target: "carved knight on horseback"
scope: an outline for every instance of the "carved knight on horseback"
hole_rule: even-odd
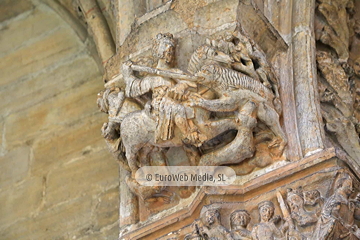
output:
[[[215,40],[212,45],[202,45],[193,54],[190,60],[187,74],[180,70],[172,68],[175,46],[175,41],[170,33],[156,35],[152,49],[153,55],[157,60],[156,68],[137,65],[130,61],[124,63],[122,69],[126,89],[119,90],[111,95],[121,97],[121,101],[130,103],[132,111],[124,113],[121,109],[119,102],[114,102],[117,114],[123,116],[118,120],[104,125],[103,132],[105,137],[118,137],[119,147],[116,154],[123,156],[127,163],[126,169],[130,170],[133,178],[139,167],[150,165],[168,165],[165,154],[157,154],[157,160],[150,160],[152,153],[171,147],[183,147],[188,156],[190,165],[212,165],[235,164],[253,156],[255,151],[253,135],[253,131],[257,124],[257,119],[265,123],[275,135],[275,139],[272,144],[279,146],[281,154],[286,143],[286,138],[279,124],[279,117],[276,104],[278,97],[277,91],[273,92],[259,80],[265,76],[254,79],[236,70],[249,68],[240,66],[241,62],[234,62],[240,52],[223,52]],[[238,131],[235,137],[229,144],[204,154],[200,154],[199,148],[210,140],[219,138],[231,130]],[[144,199],[158,194],[162,190],[146,187],[145,191],[140,191],[141,186],[133,181],[128,181],[129,187]],[[146,77],[139,78],[136,72],[148,73]],[[105,100],[99,100],[100,104],[104,109],[107,105]],[[264,70],[247,71],[255,74]]]

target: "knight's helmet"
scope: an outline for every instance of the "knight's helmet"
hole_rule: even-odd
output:
[[[167,63],[171,63],[174,59],[176,42],[172,34],[170,33],[159,33],[153,40],[152,54],[154,58],[159,59],[165,59]]]

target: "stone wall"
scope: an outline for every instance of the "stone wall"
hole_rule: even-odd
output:
[[[93,46],[85,28],[81,24],[72,26],[57,13],[63,11],[60,5],[56,12],[43,1],[4,0],[0,4],[0,128],[0,239],[118,239],[118,213],[119,199],[118,182],[119,176],[117,163],[109,154],[100,132],[101,125],[106,120],[106,116],[99,112],[96,106],[96,94],[102,87],[102,74],[91,53]]]

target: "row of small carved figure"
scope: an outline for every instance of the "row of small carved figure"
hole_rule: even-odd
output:
[[[251,219],[250,215],[247,210],[236,210],[230,215],[231,231],[227,229],[221,224],[220,217],[220,210],[216,204],[214,205],[206,206],[201,210],[200,219],[199,221],[195,221],[193,225],[195,229],[193,232],[185,236],[184,240],[195,239],[241,239],[263,239],[265,233],[267,235],[272,239],[272,235],[277,236],[282,236],[281,230],[277,228],[275,224],[280,220],[280,216],[274,216],[274,212],[275,208],[273,203],[270,201],[263,201],[258,205],[261,222],[255,225],[251,232],[247,227]]]
[[[200,214],[200,219],[193,223],[193,232],[186,235],[184,240],[205,239],[217,240],[228,239],[257,239],[262,240],[285,239],[301,240],[306,239],[312,240],[327,239],[360,239],[360,231],[355,223],[355,220],[360,220],[360,194],[357,194],[355,198],[349,198],[353,194],[352,179],[347,173],[342,173],[336,178],[333,190],[333,194],[325,200],[321,196],[318,190],[309,191],[303,192],[301,188],[296,190],[288,189],[286,203],[278,191],[277,196],[283,217],[278,216],[274,216],[275,208],[274,203],[270,201],[263,201],[258,204],[260,222],[254,225],[250,231],[248,227],[251,220],[248,210],[236,210],[230,216],[230,224],[231,230],[229,230],[221,224],[220,209],[220,205],[214,204],[203,207]],[[312,211],[308,211],[309,207]]]

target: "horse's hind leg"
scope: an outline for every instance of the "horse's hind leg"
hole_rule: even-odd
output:
[[[268,105],[264,103],[260,103],[259,105],[257,117],[269,127],[276,137],[269,145],[269,147],[273,147],[277,146],[279,150],[279,154],[277,155],[281,155],[287,143],[287,140],[285,134],[282,129],[280,125],[279,116],[277,112],[271,107]]]
[[[253,137],[252,128],[246,127],[247,126],[241,127],[241,125],[238,129],[237,135],[233,141],[225,146],[219,149],[204,155],[200,158],[199,166],[215,166],[227,164],[236,164],[241,162],[244,160],[253,156],[255,149],[253,143]]]
[[[228,164],[236,164],[241,162],[244,160],[253,156],[255,150],[253,138],[253,130],[257,122],[255,117],[253,116],[256,111],[256,104],[250,101],[245,104],[237,116],[238,125],[237,130],[237,134],[234,140],[225,146],[219,149],[204,155],[201,157],[199,165],[202,166],[214,166]]]
[[[152,148],[152,150],[150,154],[150,163],[149,161],[148,165],[155,166],[166,166],[167,164],[167,159],[166,155],[164,151],[164,149],[155,147],[156,148]]]
[[[134,146],[132,147],[126,147],[126,158],[128,162],[128,164],[131,170],[132,178],[135,178],[135,174],[139,167],[137,163],[137,154],[140,149],[140,148]]]
[[[148,145],[149,146],[145,146],[138,151],[137,157],[140,167],[152,165],[150,163],[150,153],[152,152],[153,148],[152,146]]]
[[[197,166],[197,164],[200,158],[200,153],[199,151],[195,146],[183,144],[183,148],[189,160],[190,167],[191,166]]]

